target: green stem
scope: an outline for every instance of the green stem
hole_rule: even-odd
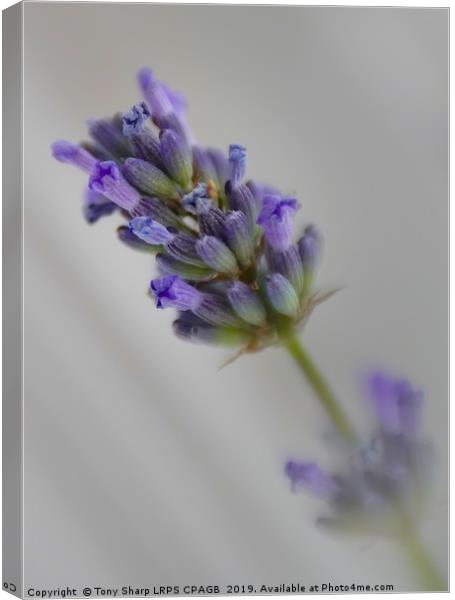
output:
[[[447,590],[447,586],[435,566],[425,547],[417,536],[414,531],[410,530],[402,536],[402,545],[408,557],[410,562],[415,570],[419,575],[423,585],[425,586],[425,591],[430,591],[434,592]]]
[[[339,434],[350,444],[354,444],[356,440],[356,436],[352,427],[342,408],[341,408],[329,386],[320,372],[302,345],[294,332],[287,331],[282,337],[282,343],[305,375],[308,382],[310,384]]]

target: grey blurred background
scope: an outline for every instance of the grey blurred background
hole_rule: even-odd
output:
[[[226,148],[230,142],[240,142],[249,148],[248,174],[298,196],[302,204],[299,225],[316,221],[326,237],[319,287],[343,286],[343,290],[316,311],[302,337],[360,429],[368,430],[369,415],[362,401],[358,378],[373,364],[410,377],[426,394],[425,430],[435,444],[436,464],[430,504],[422,533],[444,574],[447,570],[447,302],[448,188],[447,179],[448,11],[444,9],[315,8],[25,3],[25,588],[74,585],[258,584],[393,583],[399,591],[419,588],[399,548],[388,540],[332,538],[313,524],[323,506],[308,497],[291,495],[281,467],[288,457],[317,459],[330,468],[332,457],[323,438],[329,428],[308,387],[283,350],[271,349],[218,370],[230,351],[186,344],[171,334],[172,312],[156,311],[146,293],[154,268],[152,260],[121,245],[114,234],[118,216],[90,227],[83,222],[80,206],[86,176],[52,160],[48,147],[54,139],[84,140],[86,119],[125,110],[139,98],[134,76],[139,67],[150,64],[160,78],[189,96],[191,124],[201,143]]]

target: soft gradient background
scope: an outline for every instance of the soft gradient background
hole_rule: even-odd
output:
[[[330,468],[332,457],[323,438],[329,428],[307,385],[283,350],[271,349],[218,370],[228,351],[182,343],[171,334],[172,313],[156,311],[145,292],[155,268],[151,259],[121,246],[114,233],[118,216],[88,227],[80,215],[84,175],[51,159],[48,146],[55,138],[84,139],[86,119],[127,109],[138,97],[134,72],[143,65],[152,65],[159,77],[189,95],[191,122],[201,143],[226,148],[230,142],[242,142],[249,150],[249,175],[297,195],[303,204],[299,224],[315,220],[325,233],[324,258],[319,281],[322,288],[343,285],[343,291],[316,311],[302,336],[358,426],[368,428],[369,418],[360,398],[359,379],[364,369],[376,364],[407,375],[427,392],[425,430],[435,443],[436,469],[423,535],[445,574],[447,567],[447,89],[448,11],[440,9],[316,8],[62,4],[25,3],[25,587],[155,585],[178,584],[393,583],[399,591],[419,588],[399,548],[387,540],[333,538],[313,524],[322,507],[310,498],[291,494],[281,468],[289,456],[322,460]]]

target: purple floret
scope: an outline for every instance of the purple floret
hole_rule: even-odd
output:
[[[256,223],[263,227],[265,237],[270,245],[277,250],[286,250],[292,242],[293,222],[293,218],[299,207],[297,200],[293,198],[283,198],[279,196],[270,195],[264,197],[262,208]]]
[[[187,283],[177,275],[171,275],[152,280],[150,286],[152,292],[156,300],[156,306],[163,309],[170,307],[181,311],[194,310],[199,306],[202,300],[202,296],[199,291]]]

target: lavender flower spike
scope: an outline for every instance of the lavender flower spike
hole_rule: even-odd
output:
[[[124,113],[122,118],[123,126],[123,134],[126,136],[130,136],[134,134],[139,134],[143,130],[144,124],[150,117],[150,113],[147,106],[144,102],[142,102],[134,105],[131,109]]]
[[[282,198],[279,196],[269,195],[264,197],[262,209],[256,222],[263,227],[265,236],[269,244],[276,250],[283,251],[287,249],[291,243],[293,228],[293,217],[299,207],[297,200],[292,198]]]
[[[152,292],[156,300],[156,304],[157,308],[164,308],[171,307],[181,311],[194,310],[198,308],[202,300],[202,295],[192,286],[176,275],[172,275],[152,280],[150,286]]]
[[[131,220],[129,224],[130,230],[139,238],[149,244],[156,245],[165,244],[170,241],[176,236],[172,233],[163,225],[154,220],[150,217],[146,216],[141,217],[137,217]]]
[[[77,144],[73,144],[64,140],[58,140],[53,143],[51,147],[51,151],[54,158],[61,162],[71,164],[88,173],[92,171],[96,164],[97,160],[86,150]]]
[[[195,142],[186,120],[187,99],[157,79],[150,68],[142,68],[137,75],[144,100],[136,103],[128,110],[108,118],[89,121],[89,131],[94,140],[79,146],[57,141],[53,148],[54,156],[59,160],[72,163],[90,173],[89,192],[84,207],[84,215],[91,222],[116,210],[125,223],[117,229],[119,238],[130,247],[137,248],[154,256],[160,281],[174,283],[177,291],[183,282],[202,303],[193,311],[188,309],[183,323],[180,317],[175,328],[187,339],[202,339],[243,343],[245,351],[252,352],[284,341],[283,330],[290,332],[304,325],[319,296],[310,293],[314,270],[303,268],[299,249],[306,251],[314,236],[308,228],[299,247],[292,245],[292,221],[299,204],[295,199],[281,197],[277,190],[246,179],[246,148],[238,144],[230,144],[228,153],[208,148]],[[171,306],[173,286],[168,296],[165,290],[161,306]],[[191,321],[190,316],[199,318],[203,323]]]
[[[139,203],[141,199],[139,194],[124,178],[115,162],[111,161],[106,161],[102,162],[97,162],[89,181],[89,188],[100,193],[125,210],[130,211],[134,209]]]
[[[285,473],[290,480],[294,492],[300,489],[307,489],[315,495],[327,499],[332,498],[337,491],[338,487],[334,479],[322,470],[317,464],[308,462],[301,463],[290,460],[285,464]]]
[[[231,166],[231,174],[230,179],[231,183],[234,188],[238,186],[242,181],[245,175],[246,167],[246,148],[238,144],[232,144],[229,148],[229,162]]]

